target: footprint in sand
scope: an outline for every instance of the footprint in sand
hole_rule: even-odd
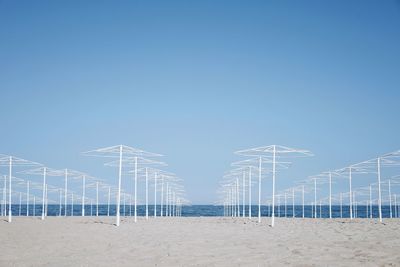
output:
[[[303,255],[300,250],[296,249],[294,249],[290,252],[293,253],[291,254],[298,255],[302,256]]]

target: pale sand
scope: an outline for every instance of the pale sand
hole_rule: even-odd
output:
[[[7,223],[2,217],[0,223],[0,266],[276,266],[283,265],[306,266],[374,266],[389,265],[400,266],[400,220],[386,220],[384,225],[374,221],[357,219],[353,223],[347,220],[309,219],[277,219],[275,228],[268,226],[270,219],[265,217],[259,225],[256,220],[224,218],[219,217],[209,218],[151,218],[147,222],[141,217],[135,225],[132,218],[123,218],[120,228],[113,226],[114,218],[101,217],[95,218],[68,217],[64,218],[50,217],[43,221],[37,218],[14,217],[13,223]]]

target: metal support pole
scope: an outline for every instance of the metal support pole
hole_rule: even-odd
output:
[[[120,146],[119,157],[119,171],[118,188],[117,200],[116,213],[116,226],[119,226],[120,224],[120,203],[121,189],[121,185],[122,167],[122,145]]]
[[[157,217],[157,172],[155,172],[154,181],[154,217]]]
[[[8,218],[8,222],[12,223],[12,158],[10,155],[9,162],[9,203]]]
[[[262,157],[259,157],[259,170],[258,187],[259,185],[258,192],[258,221],[260,224],[261,220],[261,183],[262,167]]]
[[[351,221],[353,218],[353,211],[352,204],[353,206],[352,199],[352,169],[353,168],[349,167],[349,201],[350,217]]]
[[[276,147],[277,146],[273,145],[273,158],[272,175],[272,217],[271,224],[272,228],[274,226],[275,218],[275,175],[276,169],[275,171],[276,151]]]
[[[378,156],[377,162],[377,166],[378,182],[378,196],[379,214],[379,221],[382,222],[382,206],[381,189],[381,160]]]

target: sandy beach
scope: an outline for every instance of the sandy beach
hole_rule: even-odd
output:
[[[1,253],[0,266],[274,266],[283,265],[306,266],[400,266],[400,220],[386,220],[384,224],[368,220],[356,220],[351,223],[347,220],[305,219],[277,219],[275,228],[270,228],[266,217],[260,225],[254,218],[251,222],[247,219],[214,217],[186,218],[150,218],[148,222],[142,218],[135,224],[131,218],[123,218],[120,228],[113,226],[114,218],[100,217],[69,217],[65,218],[49,217],[45,221],[35,218],[14,217],[13,223],[8,223],[2,218],[0,225]]]

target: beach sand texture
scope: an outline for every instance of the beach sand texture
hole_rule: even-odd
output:
[[[1,247],[0,266],[280,266],[284,265],[303,266],[400,266],[400,221],[396,219],[388,219],[382,224],[366,219],[357,219],[351,222],[347,219],[289,219],[277,218],[275,228],[269,227],[270,218],[264,218],[260,224],[255,219],[212,217],[184,218],[151,218],[147,221],[141,217],[136,224],[132,218],[123,218],[120,227],[113,226],[115,217],[49,217],[42,221],[38,218],[13,217],[13,223],[6,223],[4,216],[0,222],[0,233]]]

